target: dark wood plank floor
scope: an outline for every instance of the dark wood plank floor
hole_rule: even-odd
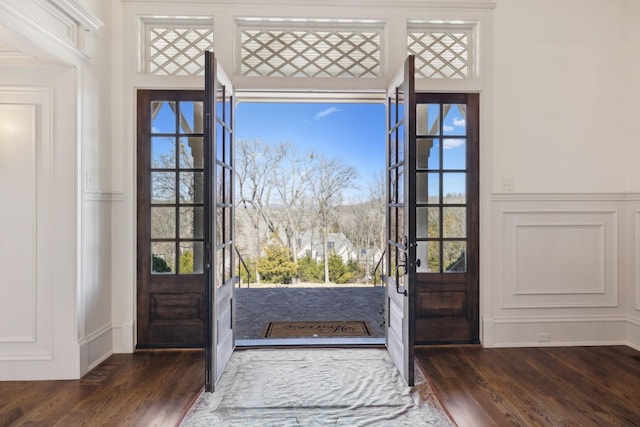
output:
[[[640,426],[640,353],[628,347],[610,347],[533,348],[515,349],[483,349],[479,347],[433,347],[417,349],[418,362],[426,373],[445,408],[460,427],[474,426]],[[114,355],[79,381],[58,381],[0,382],[0,426],[174,426],[180,421],[202,389],[204,381],[204,355],[202,350],[151,350]]]
[[[204,387],[204,352],[200,350],[150,350],[127,354],[114,354],[80,380],[12,382],[0,382],[0,426],[176,426]]]
[[[624,346],[606,347],[519,348],[505,349],[485,349],[478,347],[440,347],[420,348],[416,350],[418,362],[429,378],[441,402],[460,427],[473,426],[640,426],[640,352]]]

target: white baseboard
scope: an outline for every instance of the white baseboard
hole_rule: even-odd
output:
[[[85,374],[108,358],[113,352],[113,336],[112,325],[108,324],[88,336],[79,341],[80,361],[80,376]]]
[[[627,331],[627,318],[620,316],[579,316],[581,317],[539,318],[499,318],[485,319],[483,324],[485,339],[483,343],[485,347],[536,347],[561,346],[626,345],[629,341]],[[640,338],[640,326],[638,338]]]
[[[627,318],[627,345],[635,349],[640,351],[640,319],[631,317]]]
[[[128,322],[126,323],[115,323],[112,325],[113,333],[113,353],[133,353],[135,349],[135,322]]]

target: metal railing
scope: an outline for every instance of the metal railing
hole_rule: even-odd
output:
[[[384,259],[386,253],[386,249],[382,254],[375,267],[373,271],[373,274],[374,286],[377,286],[377,273]]]
[[[251,280],[251,275],[249,270],[243,258],[236,247],[234,246],[236,254],[237,254],[238,258],[238,279],[239,277],[238,287],[241,287],[242,284],[241,273],[242,272],[241,267],[243,267],[247,275],[247,288],[251,287],[250,286]]]

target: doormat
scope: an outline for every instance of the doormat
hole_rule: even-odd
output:
[[[371,330],[365,321],[305,321],[301,322],[266,322],[262,336],[265,338],[306,338],[329,337],[367,337],[372,336]]]

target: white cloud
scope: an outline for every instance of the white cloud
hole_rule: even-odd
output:
[[[457,118],[453,120],[454,127],[455,126],[461,127],[465,126],[466,122],[466,120],[464,119],[457,119]]]
[[[331,107],[321,111],[315,115],[315,119],[318,120],[322,119],[331,114],[341,111],[341,110],[335,107]]]
[[[466,141],[465,139],[445,139],[443,148],[446,149],[450,149],[457,148],[464,145]]]
[[[453,131],[455,128],[454,126],[444,125],[444,131],[449,132]]]

